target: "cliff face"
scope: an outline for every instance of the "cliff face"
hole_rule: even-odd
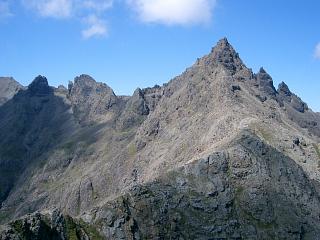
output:
[[[248,69],[226,39],[221,39],[212,51],[167,84],[145,89],[137,89],[131,97],[116,96],[111,88],[104,84],[95,82],[90,76],[82,75],[69,84],[69,89],[49,87],[45,78],[40,76],[25,90],[21,91],[0,108],[0,126],[8,130],[0,132],[0,170],[1,202],[0,219],[4,223],[28,214],[19,221],[26,222],[35,218],[47,231],[53,231],[57,239],[69,239],[68,226],[64,223],[58,228],[52,222],[53,215],[58,211],[63,218],[70,218],[73,222],[79,239],[90,239],[89,225],[100,237],[108,239],[196,239],[226,238],[231,239],[315,239],[320,234],[319,209],[320,116],[311,109],[283,83],[276,90],[271,76],[262,68],[257,74]],[[23,232],[12,223],[3,227],[2,239],[8,236],[25,236],[30,226],[24,222]],[[48,218],[52,219],[44,225],[40,223]]]
[[[19,90],[23,89],[23,86],[21,85],[11,77],[0,77],[0,106],[2,105],[13,97]]]

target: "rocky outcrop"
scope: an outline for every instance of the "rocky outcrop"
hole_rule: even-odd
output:
[[[320,116],[315,113],[311,111],[306,103],[302,101],[299,97],[290,91],[288,86],[284,82],[280,83],[277,91],[278,93],[277,99],[281,107],[285,108],[290,119],[297,123],[300,126],[307,129],[314,134],[320,137]]]
[[[15,239],[36,240],[65,240],[63,239],[82,240],[94,239],[96,240],[103,239],[96,229],[89,224],[83,222],[62,214],[57,210],[44,214],[37,213],[30,215],[26,216],[22,219],[16,220],[5,226],[5,230],[0,234],[0,240],[11,240]]]
[[[110,87],[103,83],[98,83],[91,77],[87,75],[82,75],[75,78],[74,83],[69,83],[69,98],[72,104],[73,111],[75,115],[79,120],[81,122],[89,121],[106,119],[111,111],[110,110],[116,105],[119,100]]]
[[[0,77],[0,106],[2,105],[13,97],[19,90],[23,89],[23,86],[21,85],[11,77]]]
[[[302,113],[303,113],[308,110],[308,108],[307,104],[303,102],[300,98],[291,92],[288,87],[284,82],[283,82],[279,84],[278,91],[279,94],[278,99],[281,105],[283,106],[285,103],[289,105],[296,110]]]
[[[156,107],[158,103],[161,99],[163,95],[163,89],[157,85],[152,88],[141,89],[139,88],[135,90],[133,94],[126,103],[125,109],[122,112],[117,124],[122,129],[127,129],[141,124],[145,120],[146,116],[150,114]]]
[[[229,71],[233,74],[237,72],[237,71],[241,71],[245,66],[240,58],[238,53],[235,51],[226,38],[222,38],[217,44],[212,50],[212,51],[209,55],[212,64],[221,64]]]
[[[261,93],[265,95],[262,97],[269,98],[273,98],[275,97],[277,92],[273,84],[273,81],[270,75],[262,68],[261,67],[259,71],[255,76],[257,82],[257,86],[258,86]]]
[[[36,95],[40,96],[43,95],[47,95],[53,92],[53,89],[48,85],[48,81],[47,81],[46,77],[42,76],[37,76],[28,87],[28,90],[31,95]]]

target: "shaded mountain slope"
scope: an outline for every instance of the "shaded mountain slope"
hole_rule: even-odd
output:
[[[6,189],[2,194],[1,222],[37,211],[46,211],[52,213],[56,209],[75,218],[80,218],[88,224],[93,225],[102,237],[109,239],[196,238],[203,239],[217,238],[250,239],[314,239],[320,234],[319,223],[319,209],[320,116],[314,112],[283,83],[276,89],[270,76],[263,68],[257,73],[246,67],[236,52],[226,39],[221,39],[210,53],[197,61],[194,65],[165,85],[144,89],[137,89],[131,97],[116,96],[109,86],[96,82],[87,75],[78,76],[68,89],[53,89],[37,79],[26,90],[21,92],[0,108],[0,127],[9,126],[9,130],[1,133],[1,149],[8,145],[12,151],[0,154],[1,169],[10,176],[0,178]],[[15,126],[23,120],[20,128]],[[19,166],[16,172],[13,166]]]

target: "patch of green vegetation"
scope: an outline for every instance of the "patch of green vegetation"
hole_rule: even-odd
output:
[[[39,186],[43,188],[48,190],[51,189],[57,189],[61,187],[61,185],[59,181],[53,181],[49,180],[51,181],[41,182],[40,181]]]
[[[8,221],[9,219],[10,221],[10,216],[9,218],[10,214],[9,213],[1,210],[0,213],[0,224],[2,224]]]
[[[260,127],[259,129],[258,127],[258,132],[264,140],[265,140],[270,143],[271,141],[272,143],[273,136],[270,132],[265,129]]]
[[[72,152],[72,151],[74,147],[75,143],[71,141],[68,142],[63,145],[63,149],[67,151],[65,152]]]
[[[319,147],[320,145],[319,145],[315,143],[312,144],[312,145],[318,157],[318,168],[320,168],[320,148]]]
[[[20,234],[23,233],[23,224],[22,220],[17,220],[15,221],[10,224],[13,229],[18,233]]]
[[[115,134],[118,134],[120,137],[120,135],[124,137],[127,137],[133,134],[135,132],[131,130],[133,129],[120,129],[116,131]]]
[[[85,232],[89,237],[90,240],[103,240],[103,237],[102,237],[94,226],[84,222],[85,221],[81,220],[80,219],[79,224]]]
[[[240,204],[239,203],[242,195],[244,191],[245,190],[243,186],[239,186],[236,190],[235,192],[235,196],[234,196],[236,208],[240,210],[240,214],[243,218],[248,220],[250,222],[255,224],[258,229],[272,229],[274,226],[274,222],[268,223],[262,222],[258,219],[253,216],[252,215],[252,214],[241,208]]]
[[[315,143],[313,144],[312,144],[314,148],[319,159],[320,161],[320,151],[319,146]]]
[[[88,236],[90,240],[103,240],[103,238],[99,233],[97,229],[94,226],[87,223],[82,220],[75,220],[68,216],[65,217],[66,221],[66,227],[67,239],[70,240],[78,240],[83,239],[84,235]]]
[[[132,143],[128,146],[128,153],[129,157],[134,157],[136,155],[137,151],[137,150],[136,146]]]
[[[75,223],[72,218],[67,216],[66,219],[66,228],[67,238],[70,240],[77,240],[79,239],[77,235],[77,225]]]
[[[236,190],[235,197],[236,199],[240,197],[240,196],[243,192],[244,191],[244,187],[243,186],[239,186]]]

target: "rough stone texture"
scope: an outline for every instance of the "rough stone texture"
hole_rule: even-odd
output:
[[[118,103],[118,98],[110,87],[103,83],[97,83],[94,79],[87,75],[82,75],[75,78],[74,83],[69,84],[69,92],[70,90],[69,98],[72,104],[74,114],[78,118],[80,122],[86,121],[99,120],[102,118],[109,118],[111,114],[110,109]]]
[[[48,84],[46,77],[40,75],[34,79],[32,83],[28,86],[29,93],[32,95],[36,95],[40,96],[43,95],[47,95],[51,93],[52,93],[53,90],[52,89]]]
[[[2,105],[13,97],[19,90],[23,89],[23,86],[21,85],[11,77],[0,77],[0,106]]]
[[[94,224],[107,239],[316,239],[320,229],[317,224],[319,213],[319,194],[316,187],[299,166],[291,159],[264,143],[252,133],[244,130],[226,150],[214,153],[205,158],[197,160],[167,173],[155,181],[142,186],[136,186],[123,196],[82,216],[85,219]]]
[[[80,233],[84,225],[88,224],[106,239],[316,239],[320,234],[319,168],[320,164],[320,116],[309,108],[282,83],[277,91],[270,77],[263,68],[256,75],[244,65],[239,56],[226,39],[221,39],[210,53],[202,58],[180,75],[162,86],[136,90],[133,96],[116,96],[110,88],[86,75],[79,76],[66,88],[50,88],[46,94],[32,94],[45,86],[44,81],[35,81],[36,86],[20,92],[0,108],[0,127],[7,130],[0,132],[0,175],[1,197],[0,222],[7,223],[31,213],[40,212],[40,220],[51,209],[57,209],[73,222]],[[4,225],[3,235],[10,231],[10,225]],[[57,232],[55,227],[47,224],[52,231]],[[33,232],[33,226],[25,225]]]
[[[30,240],[64,240],[68,239],[79,240],[84,240],[93,239],[98,240],[103,238],[97,231],[94,227],[82,221],[72,219],[71,217],[63,215],[58,210],[54,210],[44,214],[36,213],[28,215],[21,219],[16,220],[5,226],[5,230],[0,233],[0,240],[10,240],[14,239],[21,240],[19,239]]]

